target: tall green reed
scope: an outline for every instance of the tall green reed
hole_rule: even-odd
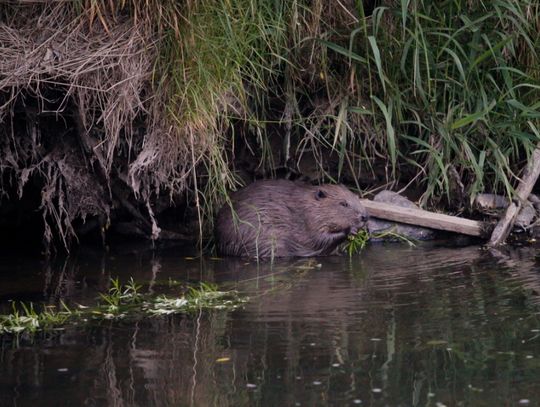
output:
[[[325,45],[336,55],[354,68],[357,87],[348,109],[350,115],[359,114],[370,118],[376,133],[365,135],[379,151],[386,152],[389,165],[394,172],[405,164],[413,165],[425,188],[425,199],[455,192],[457,186],[463,185],[463,193],[472,198],[479,190],[502,191],[510,196],[520,167],[540,139],[538,124],[540,102],[537,48],[539,44],[538,25],[540,9],[536,2],[527,0],[496,0],[491,2],[403,0],[385,2],[366,17],[361,1],[356,2],[359,26],[351,31],[346,41],[324,41]]]

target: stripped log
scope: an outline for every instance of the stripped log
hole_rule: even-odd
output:
[[[399,207],[395,205],[367,200],[361,200],[367,210],[369,215],[377,218],[440,230],[448,231],[467,235],[488,238],[493,226],[487,223],[467,219],[443,214],[436,213],[420,209]]]
[[[517,216],[523,204],[527,199],[531,193],[534,186],[540,174],[540,143],[539,143],[533,153],[524,172],[522,179],[516,189],[516,198],[507,208],[505,213],[493,231],[488,246],[496,246],[504,243],[514,224]]]

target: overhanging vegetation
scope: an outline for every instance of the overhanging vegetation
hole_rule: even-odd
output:
[[[413,182],[425,192],[422,203],[449,203],[461,210],[478,191],[503,191],[510,196],[523,163],[538,140],[539,75],[538,62],[540,6],[531,0],[497,0],[492,2],[403,0],[339,2],[310,1],[276,2],[253,0],[176,2],[172,1],[79,1],[67,2],[16,1],[0,6],[0,132],[0,163],[2,200],[24,199],[28,189],[38,190],[46,242],[69,246],[73,238],[89,231],[105,235],[109,228],[154,239],[189,239],[210,232],[212,215],[229,190],[258,176],[269,176],[282,169],[324,180],[343,181],[363,190],[375,185]],[[184,210],[184,217],[167,217],[170,206]],[[190,216],[200,219],[198,226],[188,226]]]

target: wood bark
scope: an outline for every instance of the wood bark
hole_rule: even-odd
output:
[[[490,224],[453,216],[412,208],[406,208],[386,203],[378,202],[367,200],[361,200],[367,211],[370,216],[387,220],[425,227],[479,237],[488,237],[492,227]]]

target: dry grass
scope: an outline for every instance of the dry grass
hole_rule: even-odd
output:
[[[3,171],[9,169],[11,178],[17,182],[20,196],[26,182],[36,175],[43,180],[41,209],[45,220],[45,239],[51,241],[53,234],[51,226],[55,227],[65,246],[74,234],[72,223],[75,218],[102,213],[108,216],[110,209],[110,181],[117,149],[123,144],[129,151],[133,150],[132,126],[138,116],[146,112],[153,102],[143,95],[150,95],[150,82],[156,50],[156,40],[144,25],[134,25],[130,19],[120,19],[106,29],[97,25],[91,26],[83,15],[77,15],[72,8],[60,3],[48,5],[12,6],[7,23],[0,26],[0,53],[3,57],[0,62],[0,92],[5,96],[0,107],[0,116],[6,130],[13,129],[13,110],[16,103],[32,96],[39,102],[34,116],[52,114],[61,117],[73,117],[82,132],[81,139],[85,141],[86,154],[82,154],[70,138],[60,139],[54,147],[44,150],[45,141],[36,120],[27,122],[29,137],[25,138],[18,134],[1,140]],[[63,96],[51,101],[51,89]],[[92,162],[86,167],[81,165],[85,158]],[[55,106],[53,111],[47,111],[51,104]]]
[[[44,151],[41,130],[38,125],[29,125],[27,137],[6,137],[1,140],[2,155],[0,171],[17,184],[21,195],[26,182],[36,176],[43,180],[42,209],[46,225],[45,238],[50,242],[56,230],[66,246],[75,234],[72,224],[75,219],[100,213],[109,217],[111,209],[126,201],[126,196],[116,197],[119,183],[130,188],[130,212],[146,218],[147,234],[154,239],[161,237],[152,204],[165,194],[171,200],[192,190],[200,220],[205,214],[209,220],[216,203],[235,183],[224,148],[226,131],[230,121],[246,116],[248,100],[265,88],[269,60],[280,57],[276,46],[283,40],[284,27],[280,26],[280,13],[273,19],[274,10],[249,1],[220,3],[159,1],[142,2],[33,2],[5,4],[0,10],[6,21],[0,28],[0,96],[0,119],[6,133],[15,132],[14,109],[29,96],[38,101],[35,117],[51,113],[74,124],[79,141],[57,139],[54,145]],[[51,92],[61,95],[61,100],[51,100]],[[110,224],[107,218],[100,226]],[[246,95],[246,85],[252,94]]]

